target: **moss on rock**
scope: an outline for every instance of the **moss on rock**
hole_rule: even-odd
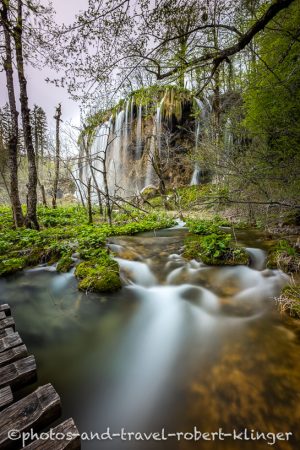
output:
[[[121,283],[118,263],[111,258],[107,252],[103,251],[97,258],[80,263],[76,268],[75,273],[76,277],[80,280],[78,287],[81,290],[95,292],[112,292],[121,288]]]
[[[213,233],[205,236],[189,236],[185,242],[185,247],[183,255],[186,259],[192,259],[201,260],[204,264],[211,265],[249,265],[249,256],[244,248],[235,246],[237,245],[231,242],[231,234],[217,234]]]
[[[27,265],[26,258],[18,257],[20,258],[12,258],[0,261],[0,276],[5,276],[16,272],[21,270]]]
[[[57,264],[56,269],[59,272],[65,273],[69,271],[73,265],[75,263],[69,255],[63,255],[65,256],[61,257]]]
[[[267,259],[267,268],[274,269],[280,269],[288,273],[294,273],[300,271],[300,253],[298,249],[293,246],[286,240],[281,240],[273,246],[269,251]]]

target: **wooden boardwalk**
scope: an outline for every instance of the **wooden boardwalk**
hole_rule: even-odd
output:
[[[37,388],[34,392],[14,402],[14,393],[19,389],[37,380],[37,369],[34,355],[28,355],[27,349],[19,335],[15,330],[15,324],[8,304],[0,305],[0,450],[18,450],[22,448],[29,450],[76,450],[81,448],[80,436],[73,419],[69,419],[53,428],[50,426],[61,416],[61,402],[59,396],[51,384],[47,384]],[[43,439],[38,439],[26,442],[26,447],[23,446],[21,439],[14,440],[8,434],[15,429],[13,437],[15,439],[18,433],[32,432],[37,433],[44,431]],[[51,428],[51,438],[44,440],[49,434]]]

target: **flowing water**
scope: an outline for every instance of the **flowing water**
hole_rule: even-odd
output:
[[[193,431],[194,426],[203,431],[213,432],[221,428],[226,432],[247,428],[263,432],[293,432],[295,437],[289,442],[277,442],[273,449],[299,449],[299,399],[300,373],[299,344],[293,323],[290,319],[280,316],[271,297],[277,295],[286,278],[281,272],[264,269],[264,253],[259,242],[253,243],[245,240],[251,259],[251,267],[209,267],[195,261],[185,262],[180,255],[186,230],[179,226],[174,229],[128,237],[112,239],[109,244],[120,266],[124,286],[119,293],[108,295],[85,294],[79,292],[73,273],[59,274],[47,267],[28,270],[0,281],[0,302],[10,302],[18,329],[30,351],[37,357],[39,384],[51,381],[62,397],[63,417],[73,417],[81,432],[104,432],[108,426],[116,434],[123,426],[129,431],[141,432],[160,431],[163,427],[170,433]],[[256,450],[271,447],[264,441],[205,441],[195,442],[171,438],[167,441],[131,442],[118,440],[101,442],[83,442],[83,449],[133,450],[154,449],[243,449]]]

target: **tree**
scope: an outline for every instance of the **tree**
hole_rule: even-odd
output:
[[[67,82],[70,92],[78,99],[80,90],[85,98],[99,100],[99,93],[109,91],[109,96],[100,98],[105,108],[125,84],[134,87],[135,76],[152,85],[155,80],[161,83],[183,83],[184,75],[202,74],[198,79],[199,85],[197,90],[200,94],[211,82],[218,73],[223,63],[231,65],[233,57],[248,48],[253,40],[268,24],[281,11],[289,7],[295,0],[286,0],[262,1],[264,7],[261,12],[257,7],[257,2],[253,1],[253,8],[248,8],[248,3],[243,0],[236,2],[232,0],[206,0],[188,2],[184,0],[165,0],[153,3],[142,0],[136,2],[115,0],[104,2],[101,9],[95,0],[91,0],[86,11],[78,15],[74,24],[61,30],[64,50],[59,58],[53,56],[52,60],[66,67],[66,76],[62,83]],[[241,9],[248,19],[254,16],[253,9],[255,5],[256,18],[246,25],[239,23]],[[70,58],[64,58],[67,50]],[[151,77],[143,76],[147,72]]]
[[[35,154],[33,144],[30,116],[30,112],[28,104],[27,85],[27,81],[25,75],[23,52],[23,4],[22,0],[17,0],[17,20],[13,31],[13,35],[15,43],[15,51],[17,68],[20,91],[20,100],[24,140],[27,154],[28,164],[28,186],[27,207],[27,211],[25,219],[26,226],[29,228],[39,229],[39,226],[37,216],[37,174]]]
[[[40,107],[35,104],[31,113],[31,122],[33,133],[33,140],[35,152],[36,159],[37,175],[38,181],[38,185],[41,191],[42,201],[44,206],[47,206],[47,202],[43,178],[43,166],[45,161],[44,158],[47,142],[47,119],[44,110]]]
[[[54,118],[56,122],[56,141],[55,162],[55,170],[53,186],[52,204],[53,208],[57,208],[57,196],[59,179],[60,159],[60,128],[61,116],[62,112],[61,109],[61,105],[60,103],[56,109],[56,112]]]
[[[10,2],[5,0],[1,0],[1,9],[0,14],[1,20],[0,24],[4,35],[5,49],[5,54],[3,60],[3,64],[6,77],[7,88],[10,111],[10,115],[12,124],[9,130],[8,146],[9,162],[9,176],[10,180],[9,185],[10,196],[13,213],[14,223],[16,227],[21,227],[24,223],[24,219],[20,200],[19,196],[18,179],[18,113],[16,105],[13,71],[13,62],[11,36],[11,26],[9,20],[9,14]]]

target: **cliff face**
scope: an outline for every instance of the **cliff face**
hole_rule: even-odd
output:
[[[94,117],[89,128],[89,132],[92,137],[89,151],[94,165],[97,169],[97,179],[99,187],[103,189],[103,168],[107,173],[108,183],[111,191],[118,190],[121,195],[134,195],[146,186],[151,184],[158,186],[162,179],[166,187],[176,187],[190,183],[195,169],[191,157],[199,139],[199,127],[203,113],[199,100],[195,101],[190,91],[173,87],[153,87],[134,92],[128,99],[122,101],[112,110]],[[82,176],[87,179],[90,175],[87,165]]]

